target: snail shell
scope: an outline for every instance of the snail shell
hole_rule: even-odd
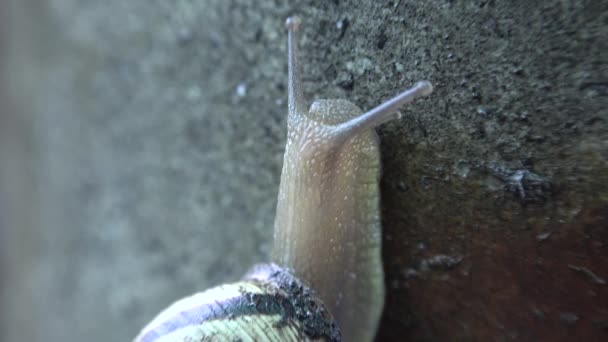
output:
[[[340,341],[340,334],[335,322],[314,291],[294,277],[290,272],[273,264],[256,265],[240,282],[222,285],[180,300],[162,312],[142,330],[135,340],[139,342],[162,341],[232,341],[236,338],[245,341]]]
[[[381,235],[378,181],[380,174],[380,157],[378,140],[373,128],[383,123],[399,117],[396,110],[403,105],[432,92],[432,85],[425,80],[364,114],[354,103],[344,100],[318,100],[307,110],[301,84],[296,37],[300,21],[297,17],[287,18],[289,53],[288,110],[288,134],[277,204],[272,264],[257,267],[240,282],[220,286],[178,301],[163,312],[141,331],[135,342],[167,341],[247,340],[258,341],[340,341],[368,342],[374,339],[384,303],[384,283],[381,259]]]

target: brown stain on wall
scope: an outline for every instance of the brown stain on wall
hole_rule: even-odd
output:
[[[402,341],[405,336],[412,341],[499,341],[503,340],[534,341],[545,340],[560,341],[573,340],[598,341],[608,336],[608,257],[607,206],[583,209],[570,223],[546,226],[537,234],[533,226],[523,230],[505,223],[498,226],[487,225],[455,227],[442,226],[426,227],[398,220],[398,211],[393,198],[385,198],[385,234],[384,249],[386,282],[389,289],[378,341]],[[458,263],[424,268],[425,260],[438,255],[453,255]]]

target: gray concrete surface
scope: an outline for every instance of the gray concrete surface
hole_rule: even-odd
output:
[[[557,222],[576,223],[577,215],[589,208],[603,208],[608,201],[607,5],[601,1],[295,1],[285,4],[276,0],[128,1],[13,1],[8,35],[13,38],[7,81],[13,96],[3,105],[0,213],[2,217],[2,341],[117,341],[130,339],[149,318],[174,299],[218,283],[236,279],[253,263],[269,259],[273,217],[286,130],[286,37],[283,18],[296,12],[303,18],[302,51],[304,90],[308,98],[347,98],[366,110],[420,79],[429,79],[437,86],[434,95],[404,110],[404,118],[379,129],[385,165],[383,187],[387,250],[385,264],[389,286],[402,289],[409,254],[395,255],[403,245],[394,241],[403,224],[436,237],[455,237],[452,242],[439,239],[444,251],[462,251],[461,234],[487,227],[530,230],[529,237],[552,229]],[[380,334],[391,340],[390,331],[412,330],[390,306]],[[437,339],[424,323],[416,339]],[[591,225],[606,219],[601,214]],[[424,243],[434,245],[431,236]]]

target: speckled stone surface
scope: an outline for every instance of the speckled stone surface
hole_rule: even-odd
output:
[[[608,337],[608,171],[608,3],[601,1],[306,1],[144,1],[14,1],[9,33],[19,47],[8,69],[15,110],[1,113],[2,159],[12,161],[2,165],[0,207],[7,229],[1,230],[2,282],[1,339],[8,341],[122,341],[131,339],[144,324],[174,299],[222,282],[236,280],[251,264],[268,259],[286,126],[286,36],[283,18],[297,12],[303,19],[301,42],[304,90],[308,98],[346,98],[367,110],[418,80],[429,79],[436,86],[433,95],[403,110],[403,118],[379,128],[383,155],[382,204],[384,255],[388,300],[379,335],[379,341],[494,340],[599,340]]]

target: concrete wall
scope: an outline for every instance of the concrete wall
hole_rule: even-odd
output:
[[[286,50],[285,17],[296,12],[304,19],[301,42],[304,88],[307,98],[347,98],[366,110],[420,79],[430,79],[436,86],[434,95],[403,110],[403,118],[379,128],[384,162],[382,182],[384,253],[388,300],[378,339],[382,341],[423,340],[555,340],[578,337],[588,340],[606,338],[608,327],[608,232],[608,133],[607,3],[600,1],[325,1],[219,0],[197,1],[121,1],[13,1],[2,35],[11,38],[0,122],[2,165],[0,179],[2,282],[2,341],[128,341],[155,313],[176,298],[219,283],[237,279],[252,263],[269,259],[274,209],[286,130]]]

